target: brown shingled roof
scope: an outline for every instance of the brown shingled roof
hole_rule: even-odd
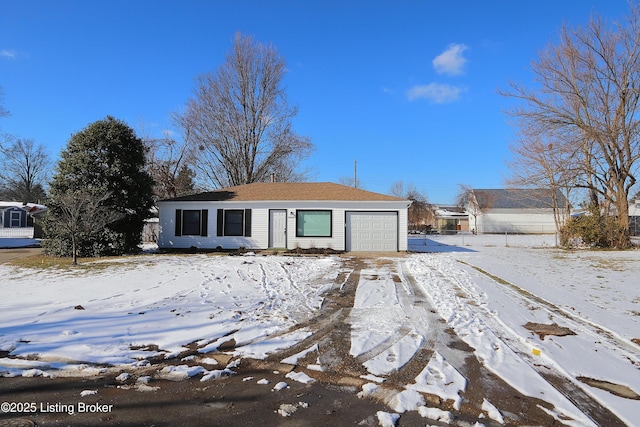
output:
[[[173,201],[251,201],[284,200],[300,200],[315,201],[319,200],[332,201],[399,201],[403,199],[328,182],[316,183],[303,182],[297,183],[285,182],[267,183],[255,183],[237,186],[214,191],[201,193],[169,199]]]

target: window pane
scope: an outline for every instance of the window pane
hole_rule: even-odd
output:
[[[21,219],[21,217],[20,212],[15,211],[11,211],[10,214],[10,227],[14,228],[16,227],[20,227]]]
[[[331,237],[331,211],[297,211],[297,237]]]
[[[224,236],[243,236],[243,218],[244,210],[225,210],[224,231]]]
[[[182,235],[200,235],[200,210],[184,210],[182,214],[183,221],[182,222]]]

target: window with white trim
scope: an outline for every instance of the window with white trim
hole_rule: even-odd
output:
[[[296,237],[332,237],[332,210],[297,210],[296,215]]]

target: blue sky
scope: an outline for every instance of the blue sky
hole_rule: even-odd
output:
[[[0,0],[0,85],[4,91],[4,105],[12,114],[0,120],[0,129],[45,145],[55,160],[72,134],[109,114],[126,122],[138,132],[160,137],[167,130],[174,130],[170,115],[181,110],[192,92],[196,75],[215,70],[223,63],[237,30],[276,47],[290,69],[284,81],[289,101],[300,109],[293,126],[297,132],[310,138],[317,148],[305,166],[311,169],[310,181],[336,181],[353,176],[354,160],[363,189],[387,194],[396,180],[416,187],[433,203],[452,203],[461,183],[476,188],[500,188],[509,172],[505,162],[515,135],[503,111],[513,102],[496,93],[511,81],[532,85],[530,63],[546,45],[555,41],[563,23],[573,27],[585,24],[594,11],[607,19],[620,19],[630,10],[626,0],[448,1],[242,1]]]

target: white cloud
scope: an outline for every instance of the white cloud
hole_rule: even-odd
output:
[[[469,48],[463,44],[450,44],[446,50],[435,58],[432,61],[434,69],[440,74],[457,75],[462,74],[464,66],[467,60],[463,56],[464,51]]]
[[[421,85],[412,87],[408,92],[408,97],[411,102],[418,99],[425,99],[438,104],[447,103],[456,101],[465,90],[463,87],[456,86],[445,84],[431,83],[427,85]]]
[[[3,57],[12,59],[16,57],[16,55],[14,52],[7,50],[0,50],[0,57]]]

